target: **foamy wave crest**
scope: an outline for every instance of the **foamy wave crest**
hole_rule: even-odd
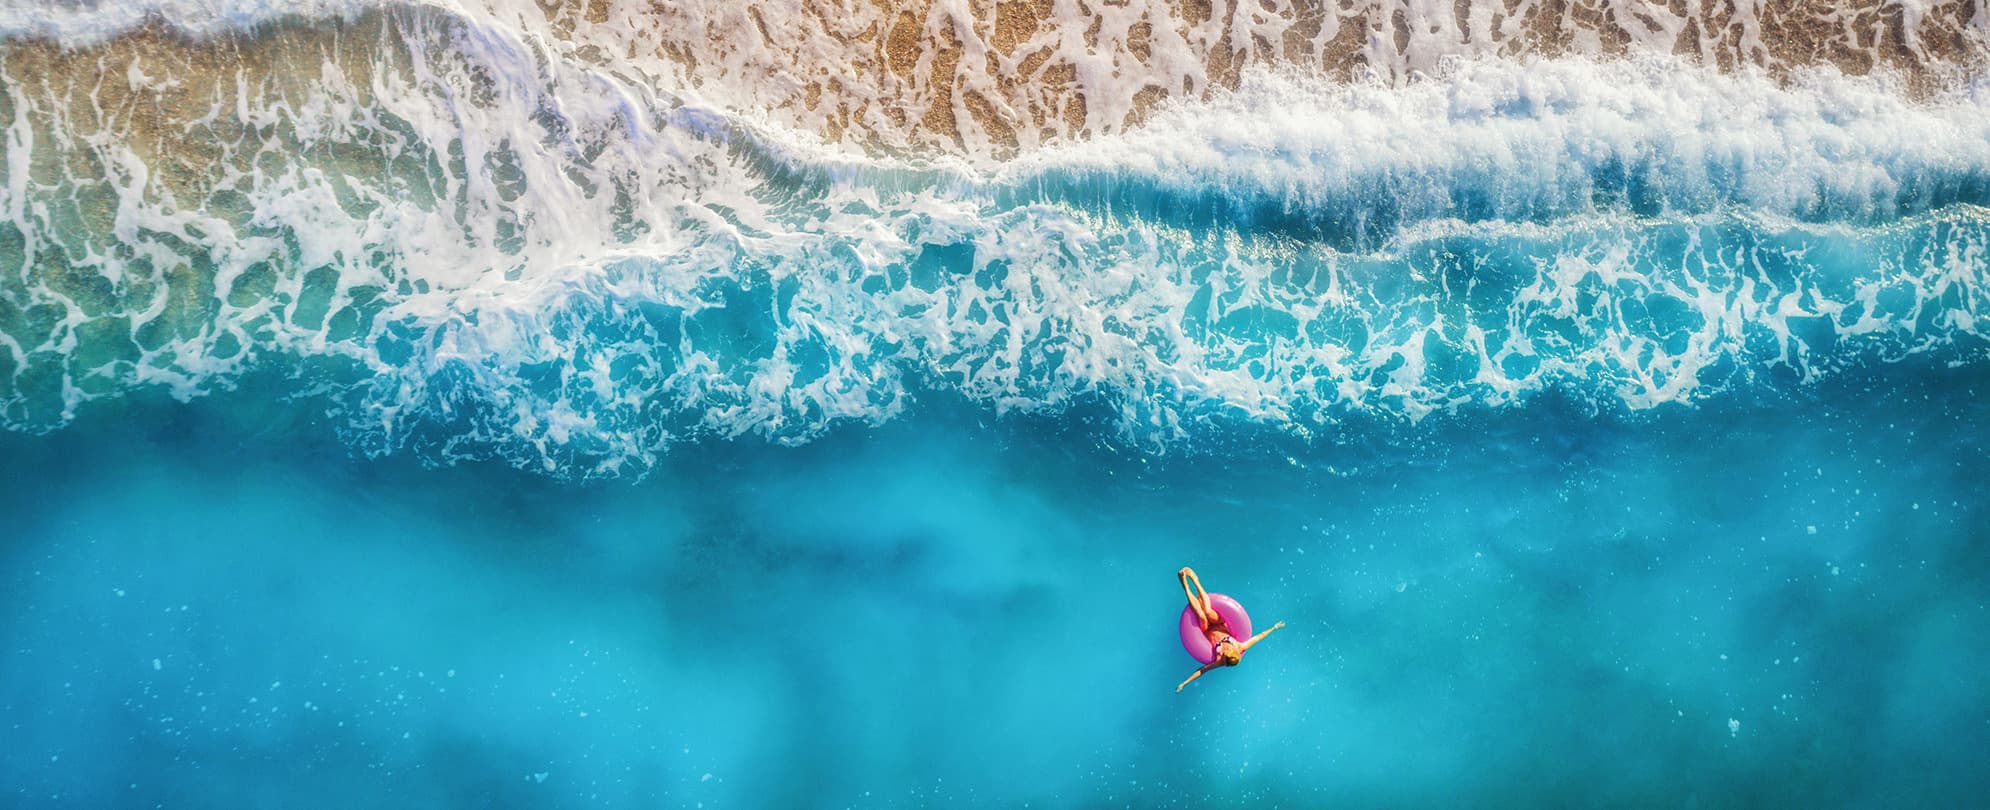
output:
[[[1435,218],[1540,222],[1566,216],[1620,210],[1642,215],[1712,211],[1729,205],[1806,220],[1869,224],[1965,201],[1990,200],[1990,85],[1934,103],[1910,103],[1887,81],[1851,81],[1831,73],[1808,74],[1786,90],[1762,75],[1730,76],[1683,68],[1675,59],[1543,62],[1520,69],[1506,62],[1462,62],[1446,81],[1395,87],[1376,82],[1342,85],[1287,73],[1256,73],[1214,103],[1174,106],[1143,129],[1123,137],[1051,149],[1016,161],[1000,173],[1018,189],[1012,198],[1048,198],[1149,220],[1230,223],[1261,230],[1278,229],[1345,247],[1377,247],[1406,223]]]
[[[888,420],[924,393],[957,392],[1000,412],[1058,412],[1080,401],[1102,400],[1117,411],[1123,437],[1167,443],[1247,420],[1309,436],[1355,413],[1417,420],[1433,413],[1502,406],[1552,388],[1610,407],[1643,409],[1766,384],[1802,384],[1850,366],[1929,352],[1959,362],[1982,362],[1990,216],[1969,206],[1869,231],[1724,216],[1650,221],[1614,218],[1551,226],[1434,227],[1377,253],[1351,255],[1286,243],[1196,239],[1141,229],[1098,231],[1065,214],[1031,209],[987,218],[966,207],[894,215],[862,246],[834,237],[771,255],[752,248],[730,258],[731,273],[693,283],[680,262],[643,258],[610,263],[531,305],[484,308],[406,330],[413,339],[390,341],[353,414],[362,441],[378,452],[412,443],[433,452],[498,451],[523,464],[615,470],[691,437],[757,435],[785,442],[805,440],[838,423]]]
[[[251,368],[279,368],[330,399],[351,440],[366,451],[483,456],[584,476],[643,469],[677,442],[711,436],[804,441],[838,424],[882,422],[929,397],[961,398],[997,413],[1059,413],[1083,401],[1112,408],[1127,438],[1163,443],[1245,421],[1307,436],[1357,414],[1410,424],[1434,413],[1505,406],[1554,389],[1612,408],[1650,408],[1747,386],[1794,384],[1852,365],[1928,352],[1959,363],[1985,360],[1987,102],[1974,94],[1906,104],[1881,81],[1820,75],[1789,85],[1669,63],[1480,63],[1418,88],[1340,87],[1293,74],[1250,78],[1235,96],[1168,109],[1162,126],[1001,163],[883,161],[683,99],[500,26],[428,8],[365,14],[330,29],[280,21],[258,36],[132,49],[126,60],[30,41],[0,52],[8,166],[0,212],[0,416],[11,429],[53,429],[95,400],[153,385],[189,398],[225,388]]]

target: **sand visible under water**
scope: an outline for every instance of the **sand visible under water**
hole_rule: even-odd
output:
[[[501,4],[460,10],[466,19],[520,30],[558,56],[772,120],[880,154],[952,153],[1001,158],[1054,142],[1091,138],[1136,127],[1168,98],[1201,98],[1236,85],[1247,66],[1294,67],[1349,81],[1409,82],[1444,70],[1453,59],[1674,54],[1725,70],[1762,70],[1786,79],[1820,67],[1857,75],[1879,72],[1899,76],[1905,93],[1925,95],[1960,84],[1981,69],[1990,37],[1990,14],[1967,0],[1899,4],[1672,0],[1667,2],[1355,0],[1328,3],[1288,0],[944,1],[824,0],[632,2],[586,0],[562,5]],[[246,88],[284,79],[272,65],[337,65],[363,91],[368,62],[341,52],[395,38],[397,16],[434,14],[434,9],[406,9],[191,38],[159,22],[83,47],[17,41],[3,57],[10,73],[53,77],[83,90],[146,94],[123,120],[139,127],[156,107],[167,121],[185,121],[179,96],[226,94],[239,77]],[[127,81],[138,74],[161,80],[149,85]]]

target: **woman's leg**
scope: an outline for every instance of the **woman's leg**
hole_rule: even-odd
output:
[[[1177,572],[1190,606],[1194,609],[1202,624],[1202,628],[1206,630],[1219,619],[1215,614],[1213,609],[1196,573],[1190,567],[1184,567]],[[1193,582],[1193,591],[1190,587]]]

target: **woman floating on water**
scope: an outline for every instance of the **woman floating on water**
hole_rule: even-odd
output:
[[[1188,608],[1184,610],[1180,625],[1183,644],[1204,665],[1177,687],[1177,692],[1203,674],[1219,666],[1234,666],[1240,662],[1244,652],[1274,631],[1284,626],[1282,620],[1263,632],[1240,642],[1233,634],[1233,630],[1248,635],[1250,631],[1249,617],[1235,600],[1222,594],[1211,595],[1205,591],[1196,573],[1190,567],[1184,567],[1177,572],[1188,601]]]

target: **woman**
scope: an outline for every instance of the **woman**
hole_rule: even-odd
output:
[[[1183,567],[1177,573],[1189,603],[1199,618],[1202,630],[1214,650],[1215,658],[1177,686],[1177,692],[1203,674],[1219,666],[1234,666],[1240,662],[1244,652],[1274,631],[1284,626],[1282,621],[1245,641],[1239,641],[1230,633],[1222,617],[1215,609],[1195,572],[1190,567]]]

